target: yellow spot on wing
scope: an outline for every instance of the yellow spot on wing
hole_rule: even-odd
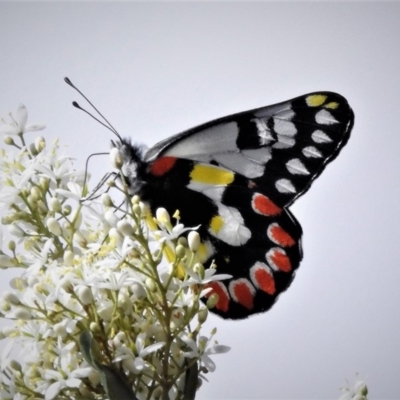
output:
[[[197,182],[212,185],[223,185],[225,186],[233,182],[234,178],[234,173],[232,172],[215,166],[203,164],[196,164],[190,174],[191,180]]]
[[[339,103],[335,102],[331,102],[327,104],[323,107],[327,108],[332,109],[337,109],[339,105]]]
[[[306,102],[308,106],[312,107],[316,107],[322,105],[325,101],[327,97],[326,95],[311,95],[306,98]]]
[[[223,226],[224,222],[222,217],[219,215],[212,217],[212,219],[210,225],[211,230],[216,233],[218,233]]]

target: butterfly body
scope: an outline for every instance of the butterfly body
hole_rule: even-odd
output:
[[[282,103],[225,117],[205,124],[171,137],[145,151],[125,140],[115,144],[119,149],[123,158],[122,172],[127,180],[132,195],[138,194],[154,213],[158,207],[165,207],[172,215],[177,209],[185,226],[200,226],[199,231],[205,245],[204,262],[215,260],[218,272],[233,275],[230,280],[210,283],[211,290],[219,295],[219,301],[213,311],[224,318],[241,319],[255,313],[267,311],[274,303],[279,295],[289,287],[302,258],[301,242],[302,228],[288,209],[295,199],[306,191],[314,180],[347,142],[355,117],[343,96],[329,92],[318,92],[299,97]]]

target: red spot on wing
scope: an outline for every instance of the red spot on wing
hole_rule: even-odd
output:
[[[163,175],[173,168],[178,158],[174,157],[169,157],[165,156],[167,157],[162,157],[158,159],[153,162],[150,168],[150,173],[156,176],[161,176]]]
[[[271,273],[267,272],[265,268],[260,267],[255,269],[254,274],[254,278],[256,282],[258,287],[265,292],[271,295],[272,295],[276,292],[275,283],[274,279]]]
[[[268,235],[271,240],[275,243],[284,247],[289,247],[293,246],[296,242],[295,241],[285,230],[281,228],[278,224],[274,223],[269,226],[268,231]]]
[[[254,303],[254,289],[248,281],[243,279],[244,280],[240,280],[234,281],[230,283],[230,291],[234,300],[245,307],[250,310],[253,309]]]
[[[270,250],[267,255],[267,259],[270,263],[271,267],[275,267],[275,268],[284,272],[290,272],[292,269],[291,262],[289,258],[286,254],[285,251],[279,248],[277,248]]]
[[[225,312],[227,312],[229,308],[229,303],[230,299],[225,286],[219,282],[210,282],[203,287],[208,288],[213,288],[211,289],[213,290],[206,294],[207,299],[211,294],[215,293],[218,295],[219,299],[215,307],[219,310]]]
[[[267,197],[261,194],[257,193],[253,196],[252,204],[254,210],[258,213],[268,216],[272,216],[277,215],[283,210],[274,203]]]

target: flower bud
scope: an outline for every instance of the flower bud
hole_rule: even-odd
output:
[[[134,204],[132,208],[133,211],[136,216],[140,217],[142,213],[142,210],[139,204]]]
[[[123,165],[123,158],[121,153],[119,149],[115,147],[111,149],[110,154],[111,163],[113,167],[117,169],[121,169]]]
[[[1,218],[1,224],[4,225],[10,225],[13,221],[14,223],[14,219],[13,215],[8,214],[10,215],[6,215]]]
[[[42,194],[40,190],[37,186],[33,186],[30,191],[30,194],[34,200],[38,201],[42,196]]]
[[[4,143],[7,145],[14,145],[15,143],[12,137],[10,136],[6,136],[4,139]]]
[[[186,255],[186,251],[185,247],[179,244],[179,245],[176,246],[175,252],[177,256],[177,257],[181,259],[182,258]]]
[[[100,332],[100,328],[98,323],[96,322],[91,322],[89,326],[90,331],[94,333],[96,333]]]
[[[162,224],[166,224],[170,223],[170,217],[168,211],[164,208],[158,208],[156,211],[156,218],[158,222]]]
[[[9,364],[10,368],[14,369],[13,370],[21,372],[22,370],[21,364],[17,361],[15,360],[11,360]]]
[[[128,221],[124,220],[121,220],[117,222],[117,228],[123,236],[131,236],[134,234],[134,230],[132,226]]]
[[[13,292],[9,291],[5,291],[3,294],[3,299],[8,302],[14,305],[18,305],[21,303],[20,300],[17,295]]]
[[[11,268],[15,266],[13,262],[12,263],[12,258],[6,255],[2,254],[0,254],[0,268],[4,269],[7,268]]]
[[[72,210],[72,207],[69,205],[64,205],[62,209],[62,214],[65,216],[71,215],[70,214]]]
[[[44,149],[46,144],[45,139],[41,136],[36,138],[35,139],[34,144],[37,151],[37,152],[41,152]]]
[[[48,208],[46,204],[45,204],[41,199],[37,201],[37,205],[39,212],[42,216],[46,216],[48,212]]]
[[[202,307],[198,312],[197,318],[199,323],[202,324],[207,320],[208,314],[208,309],[206,307]]]
[[[86,286],[78,286],[75,291],[77,296],[82,304],[87,305],[91,304],[93,301],[93,296],[92,292],[90,288]]]
[[[74,257],[74,253],[72,251],[68,250],[67,249],[64,253],[63,258],[64,262],[67,266],[71,266],[73,265]]]
[[[103,193],[101,197],[102,204],[106,207],[111,207],[113,206],[113,202],[109,194],[107,193]]]
[[[215,307],[219,300],[219,298],[218,294],[214,293],[213,292],[207,300],[206,305],[208,309],[211,309]]]
[[[182,236],[180,237],[179,237],[177,241],[178,243],[179,244],[185,247],[188,247],[188,242],[186,238]]]
[[[45,193],[49,188],[50,181],[49,178],[43,177],[42,176],[39,180],[39,185]]]
[[[191,231],[188,235],[188,244],[190,249],[194,252],[196,252],[198,249],[200,245],[200,237],[199,233],[195,231]]]
[[[49,201],[49,205],[51,210],[57,213],[61,213],[62,207],[61,203],[59,199],[55,197],[52,197]]]
[[[51,217],[47,219],[46,224],[46,225],[50,232],[57,236],[61,236],[62,232],[61,227],[58,221],[54,218]]]
[[[14,252],[16,248],[16,245],[15,241],[11,240],[8,243],[8,248],[9,250]]]
[[[35,143],[31,143],[29,146],[29,150],[32,155],[35,156],[39,153],[38,152],[34,144]]]
[[[205,275],[205,271],[204,266],[200,263],[196,263],[193,268],[193,270],[196,274],[200,276],[201,279],[204,279]]]
[[[37,207],[37,201],[32,195],[28,195],[27,200],[28,203],[32,209],[36,209]]]
[[[145,283],[146,287],[152,292],[156,290],[156,286],[154,280],[150,278],[146,278]]]
[[[108,179],[106,183],[107,185],[107,186],[111,187],[111,188],[116,186],[115,180],[113,179],[109,179],[109,181]]]
[[[140,200],[140,197],[138,195],[134,195],[131,200],[132,205],[139,204]]]
[[[0,300],[0,313],[1,315],[2,311],[7,312],[11,310],[11,304],[3,299],[1,297]],[[1,329],[0,331],[1,333]]]
[[[142,285],[140,283],[136,282],[134,282],[129,288],[135,300],[139,300],[145,298],[146,296],[146,292]]]
[[[33,317],[32,316],[29,310],[25,308],[21,307],[17,307],[14,312],[17,319],[25,320],[29,320]]]

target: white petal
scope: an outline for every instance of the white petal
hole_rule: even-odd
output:
[[[20,134],[20,129],[18,127],[14,127],[14,126],[7,124],[5,124],[0,126],[0,133],[6,134],[9,135],[17,135],[19,132]]]
[[[68,387],[77,388],[80,386],[81,382],[81,380],[76,378],[71,378],[66,380],[66,384]]]
[[[46,128],[46,125],[42,124],[29,124],[29,125],[25,127],[24,132],[37,131],[42,130]]]
[[[21,104],[18,109],[16,115],[16,122],[17,122],[21,132],[23,132],[26,124],[28,114],[27,111],[26,107],[22,104]]]
[[[62,381],[60,382],[56,382],[50,385],[46,391],[45,396],[45,400],[51,400],[55,398],[63,387],[64,386],[64,382]]]
[[[161,348],[165,345],[165,342],[159,342],[161,343],[156,343],[151,345],[147,347],[143,350],[140,352],[140,356],[143,357],[145,357],[149,354],[155,351],[156,351]]]

